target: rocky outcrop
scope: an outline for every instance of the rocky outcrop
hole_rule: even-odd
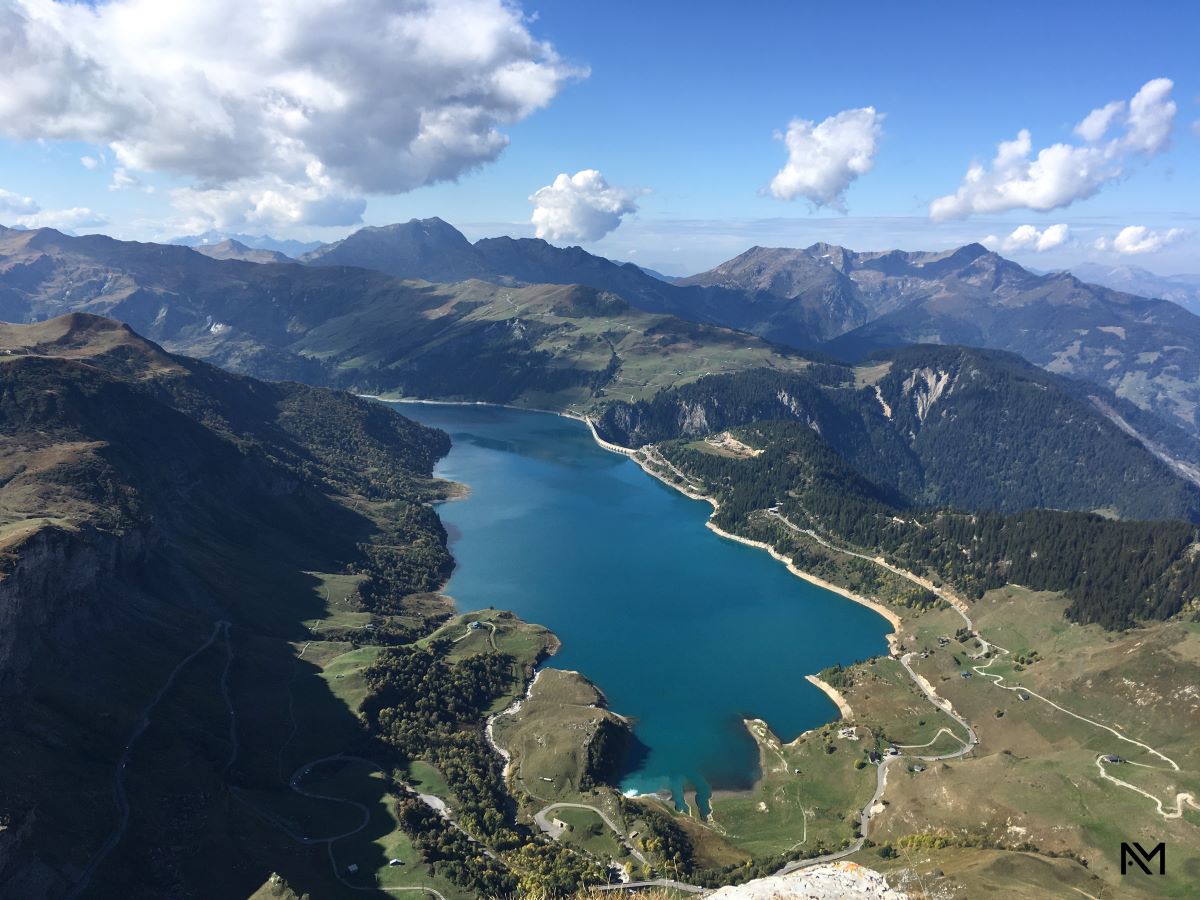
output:
[[[99,612],[93,603],[104,583],[112,580],[121,569],[137,565],[145,556],[148,542],[143,531],[127,530],[121,537],[89,527],[75,528],[44,524],[6,547],[0,575],[0,697],[18,693],[26,687],[26,672],[47,646],[60,655],[98,629]]]
[[[909,894],[890,887],[882,874],[852,862],[834,862],[811,867],[786,875],[756,879],[741,885],[723,888],[710,895],[710,900],[860,900],[904,900]]]
[[[912,399],[918,420],[923,423],[938,400],[953,390],[955,378],[950,372],[924,367],[912,372],[903,384],[903,392]]]

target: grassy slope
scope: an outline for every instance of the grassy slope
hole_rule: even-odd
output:
[[[452,399],[478,399],[560,409],[595,410],[608,399],[648,399],[660,389],[711,374],[764,366],[791,371],[808,365],[804,359],[751,336],[633,309],[617,298],[578,286],[540,285],[513,289],[475,281],[454,285],[408,285],[400,299],[388,297],[316,327],[290,349],[330,366],[332,380],[398,395]]]
[[[589,402],[600,387],[625,397],[677,379],[752,365],[799,366],[793,356],[749,335],[633,310],[614,295],[572,285],[538,285],[517,289],[475,280],[443,285],[401,280],[367,269],[214,260],[185,248],[123,242],[100,236],[72,238],[50,230],[27,232],[0,230],[0,317],[24,322],[81,310],[119,319],[171,350],[214,362],[223,368],[271,379],[292,379],[374,392],[544,405]],[[621,371],[609,369],[615,351]]]

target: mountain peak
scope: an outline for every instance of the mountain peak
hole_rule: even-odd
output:
[[[379,226],[366,226],[352,233],[340,241],[314,251],[310,256],[324,253],[328,248],[374,240],[387,239],[399,242],[414,243],[444,243],[459,246],[470,246],[470,243],[458,229],[438,217],[422,219],[416,219]]]
[[[233,238],[227,238],[219,243],[201,245],[190,248],[195,251],[211,258],[221,260],[235,260],[258,263],[286,263],[295,262],[292,258],[283,253],[274,250],[253,248],[240,241]]]
[[[378,232],[393,233],[422,232],[426,234],[433,234],[462,237],[461,232],[443,219],[437,216],[421,219],[413,218],[405,222],[398,222],[380,226],[366,226],[350,236],[364,232]]]
[[[923,265],[927,266],[933,263],[939,263],[945,266],[963,266],[968,265],[981,258],[990,257],[1001,259],[1003,258],[978,242],[973,242],[954,248],[940,252],[922,253],[912,254],[913,257],[921,260]]]
[[[480,275],[482,271],[471,244],[461,232],[440,218],[434,217],[380,226],[367,226],[332,244],[325,245],[301,257],[301,261],[313,265],[329,266],[336,265],[374,269],[397,277],[416,278],[432,281],[458,281]]]

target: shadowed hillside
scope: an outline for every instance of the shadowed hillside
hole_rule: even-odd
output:
[[[312,639],[311,623],[327,618],[328,579],[349,578],[347,600],[360,609],[388,609],[418,616],[441,613],[438,606],[404,597],[436,588],[450,571],[443,530],[425,501],[439,493],[429,474],[448,438],[365,400],[295,384],[268,385],[168,354],[114,321],[75,314],[30,326],[0,326],[0,424],[4,438],[0,500],[0,709],[0,894],[25,897],[65,896],[87,886],[99,896],[130,896],[134,888],[177,897],[195,891],[246,896],[279,870],[294,884],[320,888],[330,872],[280,835],[255,836],[262,824],[237,801],[239,791],[275,784],[277,743],[286,733],[284,688],[302,669],[293,643]],[[311,692],[311,712],[325,708],[325,728],[352,743],[362,731],[350,711],[325,692]]]

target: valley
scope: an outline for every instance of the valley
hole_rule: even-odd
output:
[[[854,860],[930,897],[976,896],[1003,879],[1013,897],[1114,889],[1114,845],[1129,837],[1187,845],[1197,823],[1198,761],[1173,719],[1198,711],[1186,688],[1197,657],[1199,456],[1187,423],[1126,392],[1048,372],[1006,352],[913,344],[853,364],[730,329],[694,308],[682,319],[598,286],[523,283],[510,275],[439,285],[328,265],[305,267],[226,246],[213,255],[21,232],[5,278],[24,318],[79,305],[79,278],[97,286],[85,307],[136,320],[167,343],[243,371],[358,389],[385,398],[459,401],[385,406],[318,389],[254,382],[169,353],[114,322],[81,313],[0,333],[17,390],[3,509],[16,589],[36,554],[117,558],[98,582],[68,582],[64,597],[115,597],[102,642],[80,659],[123,696],[98,721],[66,678],[9,710],[21,736],[6,747],[12,796],[0,837],[0,876],[25,892],[106,895],[147,879],[168,892],[205,882],[213,859],[233,860],[220,890],[283,897],[312,895],[555,896],[621,879],[688,893],[835,860]],[[11,631],[5,675],[14,694],[48,664]],[[48,737],[73,786],[70,794],[39,794],[39,754]],[[79,797],[98,813],[74,827],[82,854],[63,858],[60,832]],[[1182,895],[1198,861],[1179,850],[1166,894]],[[77,626],[54,635],[55,655],[84,640]],[[244,472],[230,496],[216,491],[215,472]],[[85,761],[69,748],[99,739],[107,749]],[[733,282],[691,288],[743,292],[764,289]],[[54,275],[31,294],[25,272]],[[157,645],[127,665],[129,646]],[[284,527],[281,508],[304,510]]]
[[[829,4],[535,3],[524,0],[0,0],[0,742],[0,900],[1183,900],[1200,895],[1200,162],[1199,6],[1108,10],[1095,4]]]

